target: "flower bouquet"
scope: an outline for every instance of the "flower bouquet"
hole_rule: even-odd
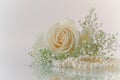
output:
[[[45,33],[38,37],[34,45],[33,44],[33,49],[31,53],[30,54],[33,58],[33,65],[49,65],[53,67],[62,68],[76,69],[80,72],[85,72],[85,71],[89,72],[93,72],[93,69],[95,72],[108,71],[119,71],[120,69],[120,62],[118,58],[111,57],[115,54],[112,54],[119,46],[117,42],[116,35],[117,37],[118,33],[114,34],[107,33],[103,30],[99,28],[102,26],[102,23],[99,23],[94,8],[93,8],[89,10],[89,14],[85,17],[83,21],[78,21],[79,25],[79,27],[75,24],[74,20],[69,19],[65,19],[61,21],[56,23]],[[70,79],[52,79],[52,78],[49,80],[72,80]],[[86,80],[88,79],[83,79]]]

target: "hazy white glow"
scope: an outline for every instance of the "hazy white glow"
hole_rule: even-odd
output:
[[[32,80],[34,79],[27,65],[29,65],[31,61],[30,57],[27,54],[31,48],[32,45],[35,39],[35,35],[40,33],[44,31],[54,23],[65,18],[70,18],[76,20],[83,19],[83,17],[87,14],[89,9],[93,7],[95,7],[98,15],[98,19],[102,22],[104,23],[103,28],[104,29],[108,32],[114,33],[115,32],[119,32],[120,35],[120,4],[119,6],[120,0],[0,0],[0,80]],[[119,34],[118,38],[119,44],[120,42],[120,36]],[[120,50],[117,51],[118,55],[120,54],[119,52]]]

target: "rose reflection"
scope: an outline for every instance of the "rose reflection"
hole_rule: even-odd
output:
[[[51,76],[47,79],[50,80],[72,80],[71,77],[63,73],[58,73],[50,75]]]
[[[44,65],[44,66],[34,64],[34,65],[31,66],[34,68],[32,68],[35,74],[36,77],[37,75],[38,80],[120,80],[120,72],[108,72],[104,71],[98,72],[95,70],[94,70],[90,72],[85,70],[81,71],[76,69],[64,68],[53,67],[48,65]]]

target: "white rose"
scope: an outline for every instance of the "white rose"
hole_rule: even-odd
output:
[[[94,31],[90,28],[87,28],[83,30],[80,37],[81,38],[81,42],[88,42],[92,39],[94,35]]]
[[[47,48],[46,39],[46,33],[41,33],[40,35],[36,35],[36,40],[32,47],[33,47],[33,49],[37,50],[45,48]]]
[[[47,35],[48,45],[49,49],[55,53],[67,53],[71,51],[76,49],[78,46],[80,41],[80,37],[79,32],[75,25],[74,26],[74,21],[72,20],[66,19],[62,22],[59,22],[55,24],[52,28],[50,28]]]

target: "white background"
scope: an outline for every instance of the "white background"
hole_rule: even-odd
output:
[[[54,23],[57,21],[61,20],[64,18],[70,18],[77,21],[78,20],[83,19],[83,17],[87,14],[89,9],[95,6],[99,21],[103,22],[103,29],[107,31],[112,33],[117,32],[119,32],[120,35],[120,0],[0,0],[0,80],[34,80],[34,78],[28,66],[30,64],[31,60],[30,56],[27,54],[31,49],[32,45],[35,40],[35,35],[40,33],[44,31]],[[118,40],[120,44],[120,36],[118,36]],[[120,53],[119,53],[120,50],[118,50],[117,54],[119,55]]]

